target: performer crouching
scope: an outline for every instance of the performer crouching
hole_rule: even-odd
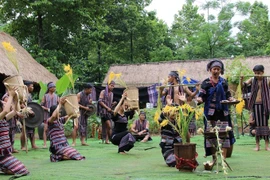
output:
[[[17,95],[15,92],[17,89],[16,88],[9,90],[9,94],[8,101],[5,103],[4,108],[2,103],[0,100],[0,171],[4,172],[6,174],[10,175],[23,176],[29,174],[29,172],[23,164],[17,159],[13,156],[12,155],[12,148],[9,135],[9,124],[7,121],[17,114],[18,107],[17,106],[18,102]],[[10,112],[12,101],[14,106],[12,111]]]
[[[50,158],[51,162],[55,162],[63,160],[83,160],[86,158],[83,156],[81,156],[79,152],[75,149],[71,147],[70,147],[64,134],[64,124],[68,118],[68,116],[60,117],[60,110],[62,105],[66,102],[65,98],[62,98],[58,106],[52,106],[50,109],[50,117],[47,121],[48,125],[48,136],[50,140],[50,147],[49,149],[51,153]]]
[[[125,151],[127,152],[128,151],[132,148],[134,147],[134,142],[135,144],[136,140],[128,130],[127,128],[128,122],[128,117],[132,116],[133,115],[131,111],[125,111],[128,110],[128,105],[125,99],[127,96],[127,94],[125,92],[122,96],[121,100],[120,100],[115,109],[114,112],[112,119],[114,122],[115,123],[114,126],[111,138],[111,142],[115,145],[118,145],[118,153],[122,154],[126,154]]]
[[[162,154],[166,163],[169,167],[175,167],[176,163],[176,161],[174,153],[174,143],[181,143],[182,141],[182,140],[179,134],[171,125],[167,124],[167,125],[161,127],[161,141],[159,145],[160,145]],[[179,113],[177,112],[172,112],[166,113],[162,112],[159,119],[160,124],[162,123],[164,119],[168,119],[173,125],[177,126],[176,119],[176,113]],[[176,104],[171,104],[171,106],[179,106]]]

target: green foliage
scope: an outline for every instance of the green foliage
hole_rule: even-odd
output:
[[[235,84],[239,84],[240,76],[251,75],[253,74],[252,70],[248,68],[247,64],[245,62],[245,58],[242,56],[240,56],[235,58],[230,62],[228,61],[226,65],[226,68],[225,75],[228,80],[229,83]],[[244,76],[245,80],[249,78]]]
[[[246,56],[255,56],[268,54],[268,44],[270,40],[269,26],[270,26],[269,18],[269,14],[268,7],[262,3],[256,1],[253,5],[249,6],[248,11],[246,11],[246,13],[249,17],[241,22],[240,21],[237,25],[240,30],[240,31],[237,35],[237,40],[242,48],[242,54]]]
[[[65,92],[70,85],[71,84],[67,75],[65,73],[56,83],[56,90],[57,94],[61,94]]]
[[[37,101],[41,102],[43,97],[44,97],[45,94],[47,90],[47,84],[44,84],[44,83],[40,81],[39,83],[40,89],[39,96],[39,100]]]

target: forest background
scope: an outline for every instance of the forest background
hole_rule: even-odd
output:
[[[234,57],[239,56],[261,56],[270,54],[270,32],[269,11],[267,5],[256,1],[252,4],[245,1],[234,2],[227,0],[207,0],[198,7],[195,0],[186,0],[184,4],[175,15],[173,23],[170,27],[163,21],[158,19],[155,11],[146,10],[152,0],[93,0],[89,1],[79,0],[34,0],[28,1],[6,0],[0,0],[0,30],[8,33],[15,37],[19,42],[37,61],[48,69],[59,78],[64,74],[63,68],[63,64],[70,64],[73,68],[73,73],[79,75],[79,82],[102,82],[111,64],[125,64],[179,60],[187,60]],[[233,22],[232,19],[236,16],[242,15],[244,20]],[[237,33],[233,35],[233,28],[240,29]],[[202,14],[203,9],[206,14]]]

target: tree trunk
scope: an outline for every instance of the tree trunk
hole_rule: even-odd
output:
[[[44,48],[44,36],[43,25],[43,21],[42,16],[38,11],[38,29],[37,27],[38,31],[38,44],[40,48]]]

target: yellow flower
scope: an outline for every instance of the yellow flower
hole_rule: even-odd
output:
[[[70,64],[65,65],[64,63],[63,67],[64,65],[64,71],[65,71],[67,76],[68,76],[70,82],[73,89],[74,90],[75,79],[74,79],[73,75],[73,71],[70,65]]]
[[[157,111],[155,112],[154,121],[158,123],[158,120],[160,116],[160,112]]]
[[[168,105],[167,105],[163,108],[163,112],[166,113],[167,113],[171,111],[173,107]]]
[[[245,106],[245,102],[242,98],[238,98],[239,102],[240,101],[236,106],[236,112],[237,114],[241,114]]]
[[[186,79],[190,84],[191,78],[187,77],[186,77]]]
[[[186,70],[184,69],[182,70],[178,70],[179,74],[180,77],[184,76],[186,72]]]
[[[111,82],[115,77],[115,73],[114,72],[110,72],[108,79],[108,84],[112,83]]]
[[[67,73],[69,73],[70,69],[72,72],[71,66],[70,68],[70,64],[65,65],[64,63],[64,71]]]
[[[16,49],[9,43],[11,42],[4,42],[6,41],[2,42],[2,45],[7,52],[16,52]]]
[[[164,127],[165,126],[169,123],[169,120],[163,120],[160,124],[160,126]]]
[[[196,109],[195,114],[195,118],[196,120],[200,119],[203,115],[204,111],[204,108],[198,108],[200,109]]]

